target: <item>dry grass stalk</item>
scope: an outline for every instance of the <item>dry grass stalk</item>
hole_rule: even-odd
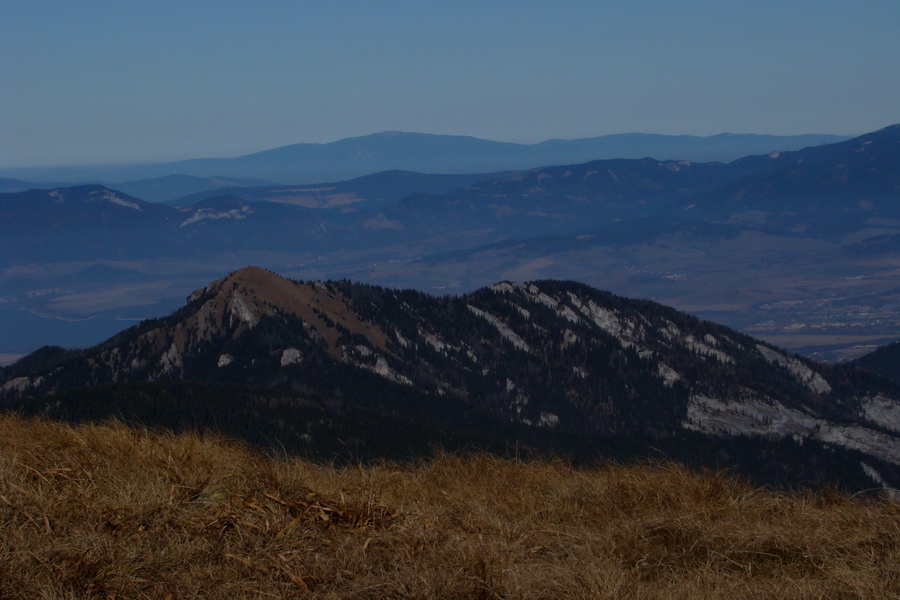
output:
[[[692,472],[676,465],[612,466],[584,470],[553,462],[522,463],[485,456],[442,456],[416,465],[331,468],[297,460],[273,459],[238,443],[194,435],[158,434],[114,424],[73,427],[8,415],[0,418],[0,598],[79,598],[524,598],[900,598],[900,504],[886,499],[851,498],[834,493],[786,495],[752,488],[722,474]]]

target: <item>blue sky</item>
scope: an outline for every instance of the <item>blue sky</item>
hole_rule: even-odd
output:
[[[510,1],[210,1],[0,0],[0,167],[59,165],[233,156],[299,142],[323,142],[388,130],[470,135],[506,141],[525,142],[631,132],[708,135],[721,132],[857,134],[900,121],[900,3],[896,0],[848,2],[831,0],[801,1]]]

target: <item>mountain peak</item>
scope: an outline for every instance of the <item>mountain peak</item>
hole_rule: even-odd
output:
[[[244,330],[252,329],[265,317],[300,320],[313,337],[324,340],[328,351],[335,355],[339,353],[339,328],[366,337],[376,347],[383,348],[386,337],[381,330],[361,321],[352,308],[352,302],[331,283],[319,282],[298,283],[256,266],[247,266],[232,273],[189,295],[188,303],[200,301],[200,305],[190,318],[196,330],[203,332],[205,323],[217,323],[223,330],[232,329],[231,337],[240,336]]]
[[[14,367],[0,372],[0,398],[14,400],[82,386],[126,381],[151,382],[167,379],[216,381],[315,393],[338,407],[347,403],[409,419],[501,432],[512,426],[529,428],[529,435],[587,436],[583,440],[643,440],[684,448],[701,438],[716,446],[730,438],[757,437],[753,444],[781,443],[796,478],[807,478],[807,462],[796,460],[796,452],[817,452],[817,466],[843,460],[841,469],[852,469],[861,489],[877,476],[895,485],[900,456],[900,389],[881,378],[847,367],[829,367],[786,353],[737,332],[648,301],[631,300],[573,282],[547,280],[518,284],[507,281],[461,296],[437,297],[410,290],[394,290],[343,281],[294,282],[252,265],[232,273],[191,295],[186,306],[168,317],[142,323],[91,349],[61,358],[55,367],[39,371]]]
[[[252,265],[248,265],[231,273],[224,278],[226,280],[231,279],[235,279],[243,281],[248,281],[269,282],[273,280],[283,280],[286,279],[264,268]]]
[[[287,280],[263,268],[250,265],[237,270],[219,279],[212,282],[205,287],[194,291],[188,298],[188,303],[210,294],[219,296],[227,290],[239,289],[254,290],[259,288],[261,292],[266,292],[271,288],[278,285],[282,281]],[[263,293],[264,297],[269,294]]]
[[[240,298],[244,295],[260,298],[266,303],[284,309],[290,302],[289,300],[296,286],[289,281],[271,272],[256,266],[247,266],[231,273],[207,286],[206,291],[213,291],[215,298]],[[245,321],[254,320],[246,316]],[[256,314],[257,318],[262,315]]]

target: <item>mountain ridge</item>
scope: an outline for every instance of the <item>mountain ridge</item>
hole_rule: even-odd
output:
[[[794,149],[848,139],[844,136],[817,134],[793,136],[773,136],[753,134],[732,134],[728,136],[670,136],[658,134],[620,134],[571,140],[549,140],[535,144],[520,144],[481,139],[476,137],[404,132],[382,132],[320,144],[300,143],[229,158],[201,158],[149,165],[67,168],[0,169],[0,177],[65,181],[116,181],[137,180],[179,174],[206,178],[216,176],[262,179],[289,184],[298,184],[347,179],[386,170],[401,170],[441,173],[465,173],[524,169],[553,164],[565,164],[600,159],[652,157],[658,159],[725,162],[749,155]]]
[[[455,428],[496,431],[509,427],[558,440],[574,435],[583,447],[631,438],[678,448],[691,439],[727,446],[746,435],[766,447],[806,443],[831,448],[859,482],[870,471],[897,487],[900,481],[900,386],[854,367],[817,364],[714,323],[702,321],[653,302],[628,299],[572,282],[540,281],[522,284],[503,282],[460,296],[432,296],[411,290],[395,290],[345,281],[292,282],[258,267],[246,267],[193,292],[183,307],[166,318],[142,322],[93,348],[72,353],[51,351],[3,369],[0,393],[7,403],[48,401],[82,387],[173,380],[209,381],[315,395],[325,403],[357,406],[377,414],[422,420],[428,414]],[[835,472],[821,474],[831,481]]]

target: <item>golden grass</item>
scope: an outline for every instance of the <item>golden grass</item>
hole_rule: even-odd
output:
[[[601,598],[900,598],[900,504],[884,499],[851,498],[834,493],[790,495],[755,489],[722,474],[692,472],[677,465],[614,466],[580,469],[553,462],[522,463],[481,455],[444,455],[416,465],[333,468],[298,460],[273,459],[237,443],[195,435],[159,434],[115,424],[74,427],[9,415],[0,417],[0,597],[37,599],[114,598],[208,599],[227,598],[519,598],[524,599]]]

